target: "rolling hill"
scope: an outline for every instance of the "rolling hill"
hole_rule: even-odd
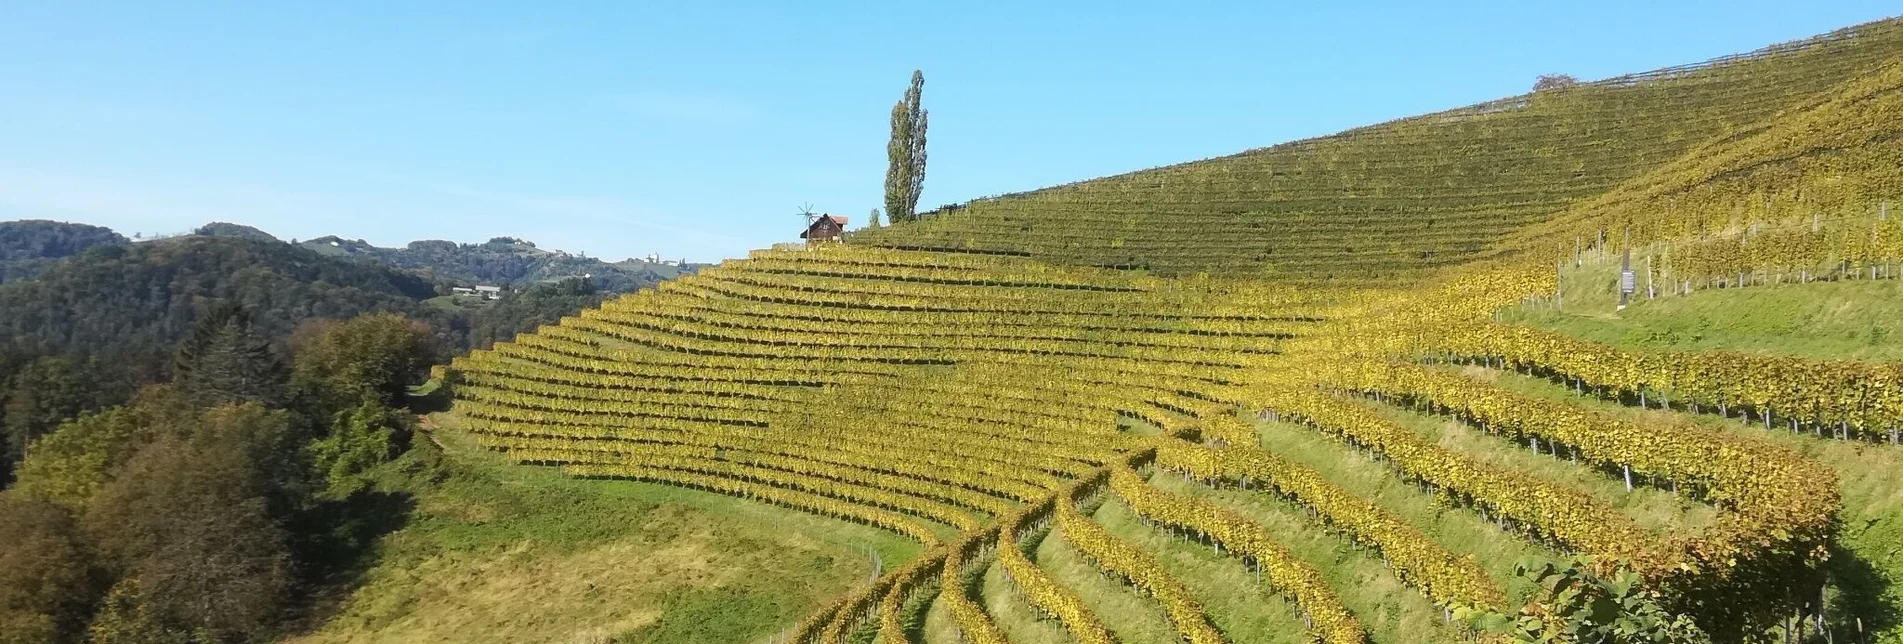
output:
[[[586,276],[607,292],[631,292],[692,271],[699,265],[682,262],[661,263],[632,258],[612,263],[596,258],[539,248],[531,241],[499,236],[481,244],[462,244],[441,240],[415,241],[401,248],[377,247],[361,240],[347,240],[333,235],[299,242],[300,246],[325,255],[373,261],[399,269],[419,272],[435,279],[469,285],[477,284],[522,287]]]
[[[1663,641],[1900,641],[1903,557],[1898,551],[1903,362],[1812,342],[1805,351],[1758,351],[1750,343],[1636,344],[1582,326],[1742,293],[1790,292],[1820,298],[1886,293],[1903,257],[1903,223],[1893,216],[1903,124],[1903,23],[1892,19],[1716,61],[1559,88],[1250,152],[979,201],[812,249],[761,251],[618,299],[458,360],[443,373],[457,402],[438,422],[450,455],[467,444],[583,479],[565,492],[684,496],[698,509],[772,506],[822,518],[793,529],[815,544],[750,543],[785,553],[841,553],[839,535],[869,526],[912,547],[881,546],[863,580],[812,573],[830,595],[786,591],[785,580],[728,575],[625,595],[625,613],[588,617],[563,607],[539,638],[571,637],[577,620],[595,620],[600,640],[830,642],[1339,642],[1536,641],[1570,609],[1535,564],[1585,555],[1582,571],[1636,611],[1652,605],[1685,620],[1645,613]],[[454,622],[474,609],[419,598],[391,580],[367,586],[316,639],[374,638],[374,624]],[[402,580],[440,565],[453,540],[432,543],[381,567],[379,579]],[[1644,271],[1639,299],[1621,312],[1607,293],[1628,254]],[[783,601],[723,617],[700,602],[761,593]],[[474,496],[444,502],[432,521],[475,526]],[[652,539],[676,524],[658,520],[587,540]],[[790,536],[766,527],[709,544]]]

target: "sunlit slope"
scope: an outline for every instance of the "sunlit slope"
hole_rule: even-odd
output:
[[[1513,572],[1513,556],[1587,554],[1634,571],[1717,641],[1764,641],[1777,630],[1895,628],[1877,612],[1841,608],[1842,566],[1868,554],[1840,547],[1845,496],[1872,513],[1875,484],[1817,461],[1814,441],[1892,449],[1903,410],[1903,365],[1705,351],[1642,352],[1503,322],[1497,311],[1556,292],[1555,244],[1577,240],[1602,263],[1629,241],[1640,259],[1721,285],[1759,284],[1802,260],[1801,278],[1897,277],[1903,258],[1903,214],[1866,222],[1824,210],[1864,211],[1896,190],[1903,125],[1903,24],[1892,20],[1735,58],[1521,97],[1253,152],[992,200],[805,251],[764,251],[627,297],[456,361],[451,371],[458,415],[473,439],[522,463],[555,466],[577,477],[629,479],[692,487],[863,523],[916,541],[922,551],[773,637],[788,642],[1048,641],[1060,630],[1074,641],[1463,641],[1483,614],[1515,612],[1533,589]],[[1797,236],[1774,232],[1812,212],[1820,215]],[[1568,274],[1611,275],[1589,262]]]
[[[1760,269],[1798,270],[1832,258],[1858,262],[1903,256],[1903,166],[1903,51],[1887,62],[1777,117],[1706,145],[1591,199],[1580,200],[1550,221],[1518,231],[1499,246],[1498,255],[1533,253],[1549,267],[1558,253],[1570,260],[1576,243],[1589,248],[1604,244],[1612,248],[1632,247],[1641,265],[1652,256],[1659,272],[1673,271],[1680,279],[1697,279]]]
[[[1768,445],[1719,441],[1691,430],[1642,433],[1609,422],[1597,440],[1534,428],[1545,451],[1568,450],[1573,460],[1549,467],[1505,457],[1526,435],[1456,423],[1461,447],[1425,439],[1414,424],[1465,418],[1440,405],[1398,406],[1350,395],[1403,391],[1422,397],[1493,395],[1484,380],[1374,381],[1382,350],[1421,350],[1407,341],[1420,317],[1370,316],[1395,296],[1210,278],[1159,278],[1101,269],[1063,268],[1012,258],[829,246],[811,251],[763,252],[613,303],[455,362],[457,410],[479,441],[525,463],[556,465],[577,476],[633,479],[696,487],[874,525],[918,540],[926,551],[786,633],[798,641],[829,641],[862,629],[897,638],[937,606],[974,642],[999,628],[985,606],[1029,601],[1085,642],[1107,627],[1092,587],[1074,585],[1021,544],[1055,522],[1065,548],[1149,594],[1170,629],[1195,641],[1254,641],[1243,620],[1202,589],[1213,572],[1157,556],[1141,537],[1107,530],[1088,509],[1107,496],[1159,529],[1204,540],[1302,617],[1309,636],[1332,642],[1456,640],[1473,612],[1511,608],[1512,562],[1478,557],[1510,545],[1539,552],[1579,551],[1627,559],[1689,598],[1749,594],[1762,574],[1802,574],[1834,503],[1801,459]],[[1328,529],[1351,554],[1334,554],[1268,529],[1240,498],[1255,498]],[[1321,438],[1297,454],[1242,419],[1268,409]],[[1395,490],[1348,469],[1360,454],[1381,455]],[[1007,592],[964,582],[969,573],[994,564],[1012,580]],[[1778,613],[1784,604],[1775,598],[1726,606],[1747,617]],[[1427,636],[1392,629],[1440,615],[1461,617]],[[1471,521],[1456,531],[1419,510],[1439,503]],[[1181,476],[1200,484],[1169,490],[1152,486],[1156,476]],[[1635,471],[1640,487],[1607,484],[1606,471]],[[1432,606],[1428,614],[1390,615],[1382,605]],[[1365,586],[1345,570],[1375,571],[1388,581]],[[1734,562],[1717,570],[1703,567],[1714,555]],[[1580,411],[1559,403],[1549,413],[1568,417]],[[1358,344],[1361,329],[1383,342]]]
[[[1505,99],[1238,154],[975,202],[912,224],[859,233],[858,244],[1016,253],[1062,263],[1281,277],[1305,282],[1325,280],[1363,282],[1458,263],[1512,233],[1716,141],[1744,135],[1903,54],[1903,23],[1885,20],[1745,55]]]

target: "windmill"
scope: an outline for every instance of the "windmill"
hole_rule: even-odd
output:
[[[818,215],[813,210],[813,205],[809,203],[803,203],[798,214],[804,218],[806,229],[810,229]]]

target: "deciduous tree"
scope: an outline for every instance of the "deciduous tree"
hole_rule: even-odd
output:
[[[928,114],[921,104],[923,73],[915,70],[909,87],[900,101],[893,107],[891,119],[891,136],[888,146],[889,167],[885,185],[886,214],[893,223],[915,220],[916,207],[921,193],[926,164],[926,134],[928,123]]]

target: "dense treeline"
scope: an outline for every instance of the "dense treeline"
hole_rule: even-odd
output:
[[[86,244],[91,245],[35,277],[0,285],[0,483],[11,479],[12,464],[21,459],[30,443],[80,413],[126,403],[144,384],[183,379],[173,350],[204,330],[200,322],[231,306],[242,311],[261,345],[251,349],[289,355],[297,344],[315,336],[321,320],[338,320],[369,313],[395,313],[427,326],[432,355],[447,356],[475,344],[484,346],[599,303],[604,296],[586,278],[539,285],[475,306],[438,306],[426,301],[437,296],[440,286],[415,275],[372,264],[330,257],[286,243],[231,236],[189,236],[137,244],[113,244],[109,238],[75,236],[89,227],[65,224],[47,227],[6,225],[0,231],[18,242],[7,247],[51,256]],[[47,233],[36,237],[20,232],[31,229]]]
[[[70,257],[96,245],[119,245],[127,243],[126,239],[110,229],[96,226],[39,220],[0,221],[0,283],[27,278],[39,273],[63,258]]]
[[[274,634],[335,571],[352,564],[404,505],[364,485],[364,471],[405,451],[414,423],[403,392],[425,379],[436,354],[432,327],[393,313],[368,313],[348,320],[315,322],[302,328],[288,357],[267,340],[257,317],[238,304],[223,302],[209,308],[176,352],[171,381],[145,386],[126,404],[82,414],[30,443],[14,485],[0,495],[0,642],[236,642],[261,640]]]
[[[539,325],[559,323],[562,317],[601,305],[606,297],[590,278],[566,280],[537,286],[509,294],[499,301],[476,311],[469,316],[468,343],[470,348],[486,349],[498,341],[507,341],[522,332],[534,332]]]

